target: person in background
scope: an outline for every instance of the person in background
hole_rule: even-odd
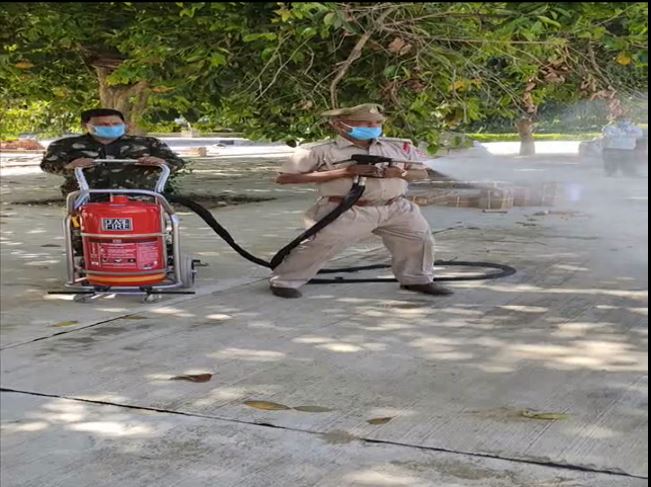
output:
[[[639,163],[636,150],[639,141],[643,136],[643,131],[624,115],[619,115],[611,123],[604,127],[602,132],[603,136],[602,157],[604,165],[604,169],[607,176],[614,176],[619,169],[625,176],[636,176]]]

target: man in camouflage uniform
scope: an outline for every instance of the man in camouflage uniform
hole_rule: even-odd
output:
[[[384,118],[381,105],[364,104],[353,107],[331,110],[322,114],[329,119],[331,127],[339,135],[336,139],[298,148],[287,162],[283,164],[277,182],[281,184],[316,184],[320,199],[307,213],[309,224],[317,221],[336,207],[350,190],[355,176],[366,177],[366,189],[360,200],[354,206],[317,234],[294,249],[273,272],[270,280],[271,290],[274,295],[285,298],[297,298],[302,295],[298,289],[316,275],[325,262],[347,247],[373,234],[380,236],[392,256],[392,269],[403,289],[433,295],[449,295],[451,291],[433,282],[433,241],[430,227],[417,206],[404,198],[409,181],[427,178],[427,172],[421,162],[423,158],[409,142],[380,138]],[[356,164],[349,158],[356,154],[386,156],[401,162],[386,168]]]
[[[138,165],[152,166],[161,163],[167,164],[173,174],[184,166],[185,162],[164,143],[152,137],[130,136],[126,134],[126,126],[123,114],[116,110],[100,108],[84,111],[81,116],[81,123],[87,131],[85,135],[60,139],[50,144],[40,166],[43,171],[63,176],[65,180],[61,188],[63,196],[79,189],[74,174],[75,167],[88,167],[85,173],[90,187],[100,189],[113,189],[120,188],[153,190],[161,170],[154,167],[148,168],[117,165],[93,167],[92,159],[138,159]]]

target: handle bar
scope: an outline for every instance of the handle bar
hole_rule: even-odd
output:
[[[162,171],[155,185],[154,191],[159,193],[163,192],[167,181],[171,172],[169,167],[163,163],[150,164],[150,166],[156,166]],[[74,171],[75,177],[81,191],[85,192],[90,189],[83,171],[87,168],[77,167]],[[94,165],[100,165],[108,163],[127,164],[136,165],[138,161],[133,159],[95,159],[93,161]]]
[[[89,200],[90,196],[90,188],[84,174],[84,167],[78,167],[74,169],[74,174],[80,189],[80,192],[74,203],[74,210],[76,210]],[[162,193],[171,172],[169,167],[163,163],[157,163],[151,165],[160,168],[161,173],[155,185],[154,191],[157,193]],[[127,164],[136,165],[138,161],[133,159],[97,159],[93,160],[93,165],[99,165],[108,163]]]

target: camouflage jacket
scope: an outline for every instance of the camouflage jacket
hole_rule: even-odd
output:
[[[60,189],[64,195],[79,189],[72,170],[63,167],[77,158],[108,159],[136,159],[146,156],[152,156],[164,159],[169,165],[173,175],[185,165],[185,161],[176,154],[164,143],[155,138],[125,135],[107,144],[102,144],[89,134],[80,136],[63,138],[55,141],[50,144],[40,166],[43,171],[54,174],[64,176],[65,180]],[[104,189],[128,188],[135,189],[153,189],[160,172],[157,167],[135,166],[121,166],[116,163],[115,167],[107,166],[85,169],[84,173],[91,188]],[[168,180],[168,191],[170,185]]]

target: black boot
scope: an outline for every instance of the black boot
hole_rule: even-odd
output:
[[[271,292],[276,296],[284,298],[298,298],[302,297],[301,292],[297,289],[284,287],[270,286]]]
[[[400,287],[407,290],[421,293],[431,295],[444,296],[453,294],[453,291],[438,284],[433,282],[425,284],[401,285]]]

